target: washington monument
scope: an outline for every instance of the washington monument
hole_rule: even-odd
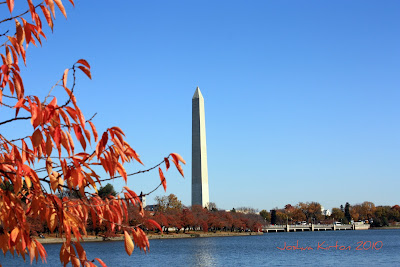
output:
[[[205,122],[204,99],[198,86],[192,99],[192,205],[200,205],[205,208],[209,202],[208,172],[207,163],[206,138]]]

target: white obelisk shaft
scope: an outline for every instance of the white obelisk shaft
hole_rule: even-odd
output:
[[[209,200],[208,174],[207,161],[206,138],[205,122],[204,99],[199,88],[197,87],[192,100],[192,205],[200,205],[204,207],[208,206]]]

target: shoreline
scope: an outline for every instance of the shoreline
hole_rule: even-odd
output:
[[[385,226],[383,227],[370,227],[370,230],[375,230],[384,229],[382,230],[389,229],[400,229],[400,226]]]
[[[217,237],[225,237],[240,236],[263,235],[263,232],[244,232],[240,233],[230,232],[219,232],[215,233],[205,232],[197,233],[189,232],[191,233],[169,234],[148,234],[147,236],[149,240],[154,239],[166,239],[189,238],[194,238]],[[124,241],[124,236],[113,237],[106,240],[99,236],[99,237],[92,236],[83,237],[84,242],[103,242]],[[63,238],[47,237],[43,239],[39,238],[36,239],[42,244],[59,244],[63,243]],[[74,238],[71,240],[75,240]]]

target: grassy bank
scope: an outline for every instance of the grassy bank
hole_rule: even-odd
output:
[[[215,232],[217,233],[211,232],[190,232],[186,233],[182,233],[178,234],[173,233],[165,234],[166,233],[160,234],[148,234],[148,239],[160,239],[183,238],[191,238],[212,237],[217,237],[238,236],[261,235],[264,233],[260,232],[240,232],[242,233],[234,232]],[[101,237],[92,236],[88,236],[83,238],[85,242],[101,242],[116,241],[120,241],[124,239],[123,236],[112,237],[105,240]],[[36,238],[40,243],[45,244],[62,243],[63,239],[51,236],[47,236],[44,238]]]

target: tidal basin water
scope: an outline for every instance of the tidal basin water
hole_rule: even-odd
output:
[[[138,249],[129,257],[125,252],[123,242],[102,242],[84,243],[83,245],[87,252],[88,258],[101,258],[109,266],[242,266],[336,266],[340,265],[371,266],[400,266],[400,230],[338,231],[282,233],[270,233],[258,236],[222,237],[175,239],[150,240],[150,253],[145,254]],[[40,260],[37,265],[34,261],[32,266],[60,266],[58,257],[61,244],[46,244],[45,247],[48,253],[48,265],[42,264]],[[14,258],[8,253],[6,257],[0,256],[0,263],[4,266],[30,266],[29,261],[24,263],[22,258]]]

